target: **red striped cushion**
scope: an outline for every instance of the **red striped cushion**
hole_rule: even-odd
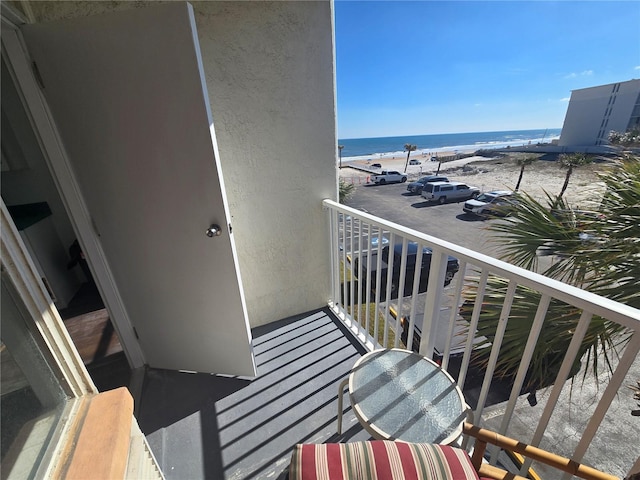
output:
[[[472,479],[479,479],[466,452],[457,448],[441,445],[379,441],[320,444],[297,444],[294,449],[289,471],[289,480],[438,480],[453,479],[457,480]]]

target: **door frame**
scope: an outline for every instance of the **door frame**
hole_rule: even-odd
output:
[[[52,177],[66,210],[67,214],[85,255],[99,291],[102,297],[131,368],[135,369],[144,366],[146,362],[128,314],[94,227],[92,220],[60,137],[50,110],[35,76],[27,50],[16,21],[17,17],[3,1],[2,8],[2,53],[22,97],[22,102],[27,113],[31,117],[33,129]]]

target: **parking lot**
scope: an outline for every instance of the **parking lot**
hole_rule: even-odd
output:
[[[365,184],[359,185],[354,194],[345,204],[360,209],[382,218],[470,249],[491,255],[493,249],[488,240],[492,234],[486,231],[486,226],[497,219],[484,220],[476,216],[467,214],[462,211],[463,202],[453,202],[442,205],[426,202],[420,195],[410,194],[407,190],[407,183],[385,185]],[[443,294],[446,305],[441,313],[441,321],[444,326],[448,325],[451,310],[450,301],[450,290],[454,287],[448,286]],[[421,330],[426,294],[417,295],[415,316],[417,325]],[[438,328],[438,350],[442,352],[447,328]],[[402,310],[403,315],[410,314],[410,302],[405,301]],[[395,298],[390,304],[397,309],[399,303]],[[456,344],[461,342],[460,337],[456,337]]]
[[[484,220],[473,215],[468,215],[462,211],[463,202],[455,202],[442,205],[426,202],[420,195],[410,194],[407,190],[407,183],[381,185],[369,184],[358,185],[353,196],[345,202],[349,206],[360,209],[389,221],[488,255],[495,256],[495,248],[488,241],[492,234],[486,231],[486,226],[498,219]]]

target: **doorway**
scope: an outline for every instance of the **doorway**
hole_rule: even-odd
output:
[[[21,100],[21,96],[8,64],[3,55],[1,65],[1,127],[1,185],[2,199],[7,207],[34,264],[76,347],[96,386],[102,391],[128,384],[131,374],[128,362],[99,291],[94,281],[79,243],[47,165],[32,125]]]
[[[54,22],[23,24],[20,29],[2,36],[5,58],[15,77],[69,219],[86,255],[127,358],[134,371],[145,365],[156,368],[237,375],[256,375],[249,324],[210,107],[192,5],[186,3],[173,3]]]

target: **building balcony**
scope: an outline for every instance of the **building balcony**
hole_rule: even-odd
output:
[[[292,447],[297,443],[345,442],[370,439],[345,401],[342,435],[337,435],[338,387],[360,355],[378,348],[407,348],[440,362],[462,389],[474,423],[622,477],[638,467],[638,426],[630,411],[637,407],[630,388],[640,377],[640,311],[328,200],[323,202],[330,224],[332,295],[326,308],[288,318],[253,330],[258,377],[250,378],[148,370],[136,409],[138,420],[167,478],[285,478]],[[550,308],[558,301],[575,307],[578,318],[566,348],[550,367],[544,384],[528,384],[528,367]],[[624,327],[630,338],[608,371],[603,367],[597,379],[580,364],[579,348],[594,316]],[[498,373],[508,322],[521,321],[511,312],[520,311],[518,287],[538,292],[538,303],[530,307],[533,320],[526,336],[520,364],[510,376],[499,378]],[[497,328],[490,340],[476,332],[487,297],[495,298],[490,287],[493,278],[500,278],[505,287]],[[427,283],[420,280],[420,269],[409,269],[410,263],[421,264],[421,259],[411,259],[410,241],[418,243],[412,252],[431,252]],[[543,478],[560,478],[559,474],[538,464],[521,466],[522,472],[531,467]],[[384,256],[384,246],[399,245],[400,257]],[[451,257],[458,259],[458,271],[451,277],[450,271]],[[483,365],[474,361],[479,347],[485,350]],[[504,458],[494,453],[490,461],[504,463]]]

